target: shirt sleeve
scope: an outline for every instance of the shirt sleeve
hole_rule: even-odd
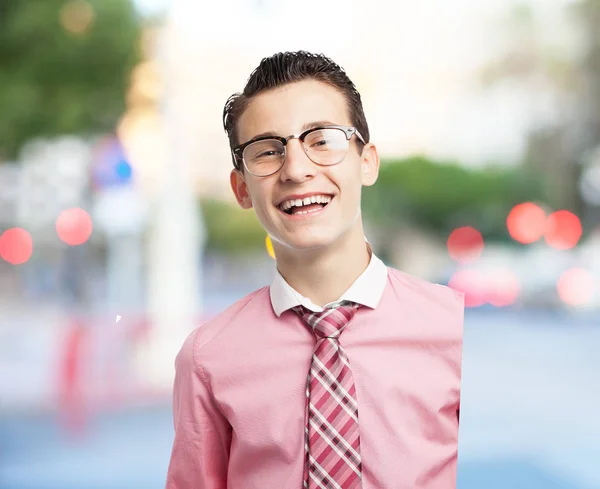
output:
[[[227,475],[232,429],[228,421],[219,408],[205,379],[201,366],[197,361],[194,343],[197,331],[187,338],[175,361],[175,375],[173,395],[173,414],[175,434],[167,475],[166,489],[227,489]]]

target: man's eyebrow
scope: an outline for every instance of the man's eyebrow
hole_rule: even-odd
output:
[[[333,122],[325,120],[320,120],[322,121],[316,121],[304,124],[302,127],[302,132],[307,131],[305,130],[311,129],[317,127],[327,126],[338,125]]]
[[[319,121],[315,121],[303,124],[301,131],[302,132],[313,128],[327,126],[338,125],[335,123],[330,121],[324,120]],[[251,138],[250,141],[261,138],[266,137],[280,137],[280,135],[273,131],[268,131],[256,135]]]

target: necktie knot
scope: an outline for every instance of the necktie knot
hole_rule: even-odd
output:
[[[343,330],[353,317],[359,305],[348,301],[344,301],[337,306],[325,309],[321,312],[312,312],[302,306],[298,306],[293,309],[311,328],[317,337],[317,339],[330,338],[338,339]]]

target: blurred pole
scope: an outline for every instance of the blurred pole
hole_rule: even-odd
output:
[[[117,236],[109,236],[107,249],[108,307],[110,314],[110,318],[132,312],[138,312],[143,302],[141,296],[143,288],[142,259],[143,242],[140,232]]]
[[[201,250],[203,242],[203,232],[200,211],[193,189],[189,155],[189,141],[185,139],[184,115],[187,108],[177,86],[176,65],[173,59],[175,33],[167,13],[167,23],[161,35],[159,57],[164,84],[161,110],[167,151],[165,157],[162,187],[159,192],[154,211],[149,242],[149,311],[151,326],[146,350],[140,369],[146,374],[151,386],[161,390],[172,386],[175,357],[185,338],[197,324],[202,307],[200,300]]]
[[[97,367],[94,391],[104,399],[113,402],[126,390],[131,373],[126,364],[130,359],[123,333],[131,317],[138,313],[143,304],[143,281],[144,231],[147,226],[147,209],[138,185],[131,171],[123,171],[129,166],[120,141],[116,136],[106,136],[95,144],[93,165],[91,174],[94,185],[93,215],[96,228],[103,232],[106,242],[106,291],[106,314],[102,314],[103,320],[98,322],[94,337]],[[129,319],[118,325],[114,322],[117,314]]]

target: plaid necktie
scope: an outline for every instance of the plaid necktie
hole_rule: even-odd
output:
[[[304,489],[360,489],[362,485],[362,470],[356,392],[354,382],[347,355],[339,342],[339,337],[360,306],[344,300],[338,307],[325,309],[322,313],[314,313],[301,306],[292,309],[312,328],[317,340],[307,381],[307,425],[305,429],[305,440],[306,460],[304,474]]]

